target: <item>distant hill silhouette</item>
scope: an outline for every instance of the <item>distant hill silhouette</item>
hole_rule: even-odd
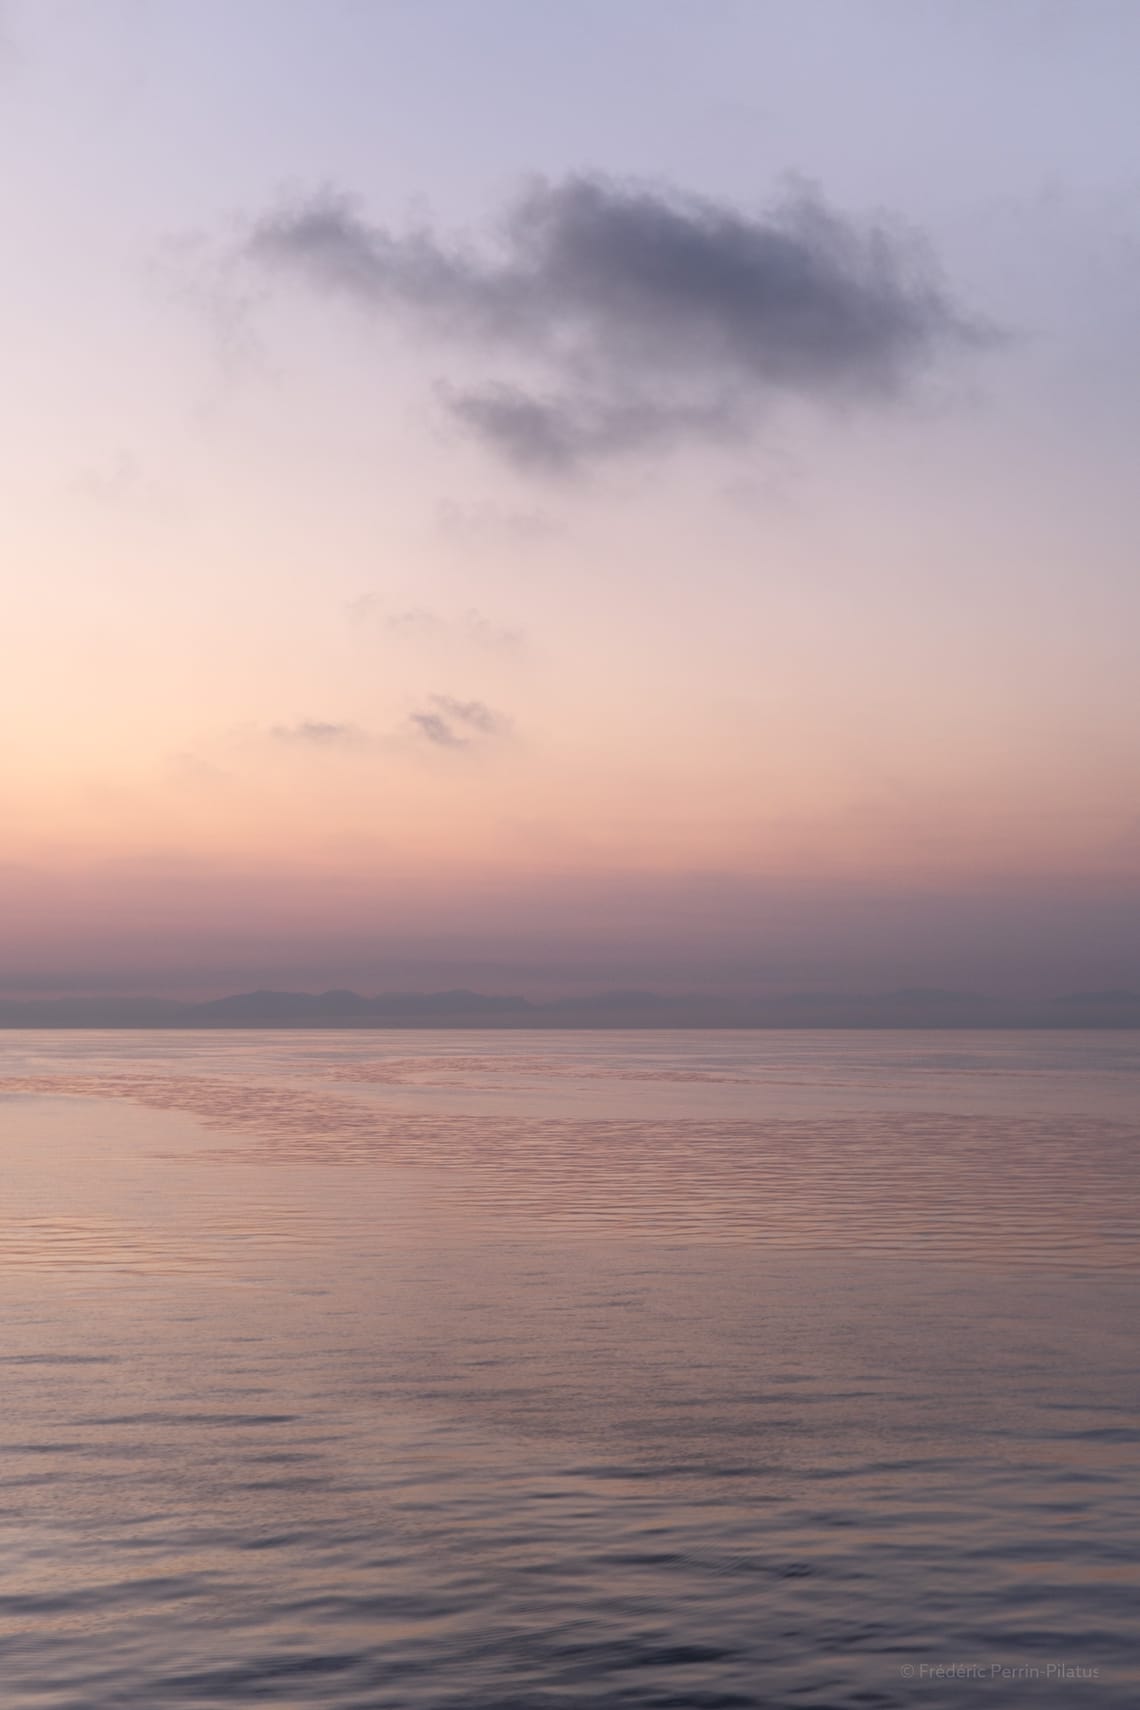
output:
[[[197,1002],[158,998],[105,996],[25,1000],[0,998],[0,1028],[252,1028],[712,1028],[947,1029],[1026,1028],[1115,1029],[1140,1027],[1140,991],[1123,990],[1075,993],[1032,1004],[937,989],[907,988],[875,995],[793,994],[770,997],[667,996],[646,991],[615,991],[543,1001],[462,990],[365,996],[345,989],[319,993],[261,990]]]

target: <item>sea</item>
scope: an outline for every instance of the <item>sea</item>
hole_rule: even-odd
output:
[[[9,1710],[882,1710],[897,1706],[1134,1710],[1140,1703],[1140,1033],[157,1031],[0,1034],[0,1705]]]

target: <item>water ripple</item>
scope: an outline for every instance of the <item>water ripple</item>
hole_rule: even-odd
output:
[[[1129,1710],[1140,1698],[1134,1638],[1140,1527],[1135,1196],[1140,1076],[1135,1045],[1111,1041],[545,1037],[542,1041],[324,1036],[147,1039],[0,1039],[4,1200],[0,1216],[0,1669],[6,1710],[564,1710],[746,1710],[1055,1705],[1061,1710]]]

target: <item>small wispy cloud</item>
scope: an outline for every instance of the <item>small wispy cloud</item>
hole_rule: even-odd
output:
[[[276,725],[272,727],[270,734],[274,741],[290,746],[314,749],[356,748],[364,745],[368,739],[366,733],[356,725],[346,723],[306,720],[293,725]]]
[[[76,497],[101,509],[142,517],[160,515],[171,510],[171,496],[130,450],[119,451],[79,468],[69,482],[69,491]]]
[[[425,606],[390,606],[376,594],[366,594],[349,602],[346,609],[351,622],[371,624],[392,635],[409,641],[436,642],[459,642],[475,648],[496,652],[520,647],[524,639],[522,630],[500,623],[473,607],[456,614],[450,614]]]
[[[410,722],[423,737],[436,746],[452,748],[466,746],[466,739],[457,733],[441,714],[430,711],[420,711],[410,715]]]
[[[411,607],[391,611],[385,614],[383,621],[385,628],[392,633],[408,637],[439,638],[454,638],[478,647],[495,651],[516,646],[522,641],[522,630],[497,623],[473,607],[453,617],[427,608]]]
[[[429,698],[428,705],[410,714],[409,723],[416,734],[434,746],[453,749],[468,748],[479,740],[503,734],[509,726],[505,717],[479,700],[461,700],[445,694],[434,694]]]

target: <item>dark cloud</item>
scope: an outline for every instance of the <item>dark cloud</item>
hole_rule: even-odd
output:
[[[274,739],[282,743],[317,748],[329,748],[359,745],[364,739],[364,733],[352,724],[317,721],[303,721],[293,726],[274,726],[271,733]]]
[[[405,316],[429,334],[474,348],[493,365],[485,383],[443,391],[454,419],[521,468],[560,473],[624,452],[684,442],[747,438],[766,405],[778,394],[831,402],[866,402],[894,398],[945,348],[977,340],[978,332],[951,304],[915,242],[835,214],[815,193],[797,191],[760,218],[719,202],[595,177],[574,177],[559,183],[538,182],[518,199],[483,250],[445,242],[427,227],[400,234],[368,224],[347,200],[329,195],[280,212],[256,228],[251,249],[259,259],[351,297],[380,314]]]
[[[446,694],[431,695],[428,707],[412,713],[409,721],[417,733],[435,746],[457,749],[471,746],[477,739],[501,734],[506,728],[506,719],[479,700],[462,701]]]
[[[538,397],[511,386],[500,385],[450,395],[447,402],[454,416],[518,468],[557,475],[618,453],[662,446],[686,438],[725,441],[742,438],[742,424],[735,410],[723,403],[699,407],[684,407],[646,398],[636,400],[568,395]]]

